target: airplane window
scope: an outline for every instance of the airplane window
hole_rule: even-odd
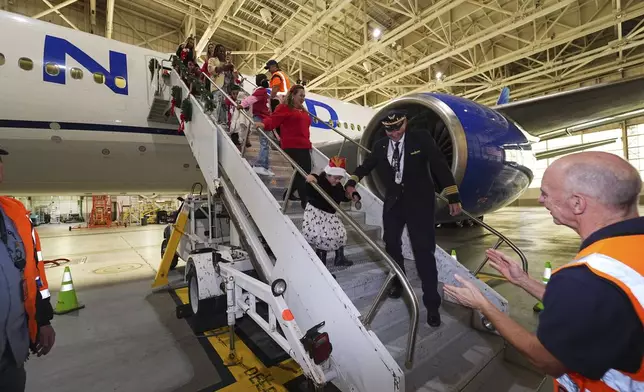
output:
[[[344,128],[347,129],[348,129],[348,125],[347,122],[344,122]]]
[[[0,66],[4,65],[5,63],[5,57],[1,52],[0,54]]]
[[[361,131],[361,127],[359,124],[357,127],[358,131]]]
[[[60,68],[57,64],[53,63],[47,63],[45,67],[45,70],[47,74],[51,76],[55,76],[59,75],[60,72]]]
[[[127,86],[127,82],[125,78],[118,76],[116,77],[115,78],[115,84],[118,88],[123,89]]]
[[[355,126],[352,122],[351,126],[351,130],[355,130]]]
[[[93,78],[95,82],[99,84],[103,84],[105,81],[105,77],[102,73],[98,72],[97,72],[93,74]]]
[[[33,62],[31,59],[25,58],[24,57],[19,59],[19,64],[20,68],[26,71],[29,71],[33,69]]]
[[[83,73],[82,69],[74,67],[70,69],[70,74],[73,79],[77,80],[81,80],[83,77]]]
[[[334,126],[333,121],[334,120],[329,120],[329,123],[328,123],[330,127],[333,127]]]

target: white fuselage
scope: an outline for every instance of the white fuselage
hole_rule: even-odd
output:
[[[11,153],[5,160],[5,176],[1,192],[15,195],[111,193],[186,193],[194,182],[204,181],[185,138],[177,132],[176,126],[149,122],[147,118],[153,101],[154,87],[148,65],[151,59],[168,60],[168,55],[11,13],[0,11],[0,144]],[[358,139],[375,111],[371,109],[314,94],[307,93],[307,108],[326,122],[333,118],[335,126],[350,137]],[[338,142],[343,138],[320,123],[311,125],[311,140],[315,146]]]

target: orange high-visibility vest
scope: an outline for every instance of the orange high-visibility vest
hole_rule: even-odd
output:
[[[38,235],[30,219],[29,212],[20,201],[9,197],[0,196],[0,204],[5,213],[14,224],[23,243],[25,251],[25,258],[26,264],[23,273],[23,282],[24,304],[28,320],[28,326],[30,339],[32,343],[36,342],[38,331],[38,325],[36,317],[36,303],[38,292],[44,300],[49,298],[50,294],[42,256],[40,240]]]
[[[281,87],[277,92],[277,96],[281,95],[283,96],[287,94],[291,87],[291,85],[290,81],[286,75],[281,71],[277,71],[271,75],[271,81],[272,83],[273,78],[277,77],[282,80]],[[275,84],[270,83],[271,89],[274,85]]]
[[[631,235],[609,238],[597,241],[579,252],[574,261],[556,270],[553,274],[563,269],[583,265],[596,275],[610,281],[619,287],[629,298],[640,319],[644,325],[644,264],[641,257],[641,250],[644,245],[644,235]],[[638,371],[633,374],[611,369],[605,373],[601,380],[592,380],[575,373],[565,374],[554,381],[555,386],[554,391],[579,392],[635,392],[644,391],[644,359]]]

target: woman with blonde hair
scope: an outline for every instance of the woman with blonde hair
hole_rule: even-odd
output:
[[[273,113],[260,122],[256,122],[255,126],[264,128],[267,132],[280,126],[280,146],[308,175],[311,170],[311,153],[312,145],[310,141],[310,130],[311,120],[308,112],[305,106],[305,88],[301,85],[293,85],[289,91],[286,97],[285,103],[278,105]],[[292,190],[290,195],[284,194],[284,199],[297,200],[293,195],[293,191],[296,190],[301,201],[302,208],[306,208],[307,200],[306,180],[298,173],[294,180]]]

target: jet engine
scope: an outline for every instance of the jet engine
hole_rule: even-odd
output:
[[[399,98],[384,106],[370,121],[361,139],[361,145],[371,149],[376,141],[386,136],[381,123],[389,110],[403,108],[408,112],[408,132],[426,132],[430,134],[453,172],[462,200],[463,207],[475,216],[480,216],[506,206],[515,200],[527,189],[533,178],[533,170],[536,160],[526,133],[515,123],[498,112],[469,100],[451,95],[435,93],[420,93]],[[361,182],[382,199],[384,195],[382,178],[374,171]],[[436,222],[446,222],[460,219],[450,217],[445,203],[439,200],[437,204]],[[356,148],[358,162],[362,162],[368,153],[361,149]],[[435,180],[436,192],[440,191]]]

